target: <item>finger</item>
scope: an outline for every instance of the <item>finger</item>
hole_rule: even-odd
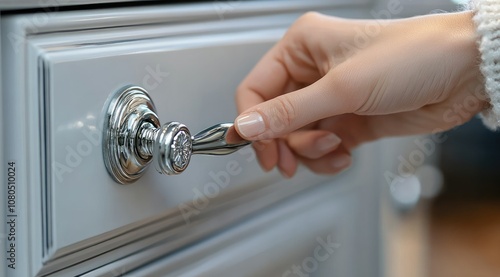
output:
[[[320,121],[317,128],[323,130],[336,134],[342,140],[342,144],[349,152],[360,144],[377,139],[377,133],[375,130],[378,126],[370,124],[370,116],[366,116],[353,114],[344,114],[342,115],[326,118]]]
[[[268,52],[241,84],[236,95],[236,104],[240,112],[246,109],[278,95],[298,89],[303,86],[296,82],[292,81],[288,75],[287,70],[277,57],[278,46],[274,46],[272,50]],[[278,165],[278,146],[276,141],[272,140],[262,142],[256,142],[252,145],[256,151],[256,155],[260,165],[264,171],[269,171]]]
[[[304,158],[300,161],[311,170],[317,173],[324,174],[336,174],[341,172],[349,167],[352,163],[352,159],[351,154],[343,147],[341,147],[336,150],[318,159],[308,159]]]
[[[268,141],[255,141],[252,145],[256,153],[257,159],[260,165],[264,171],[269,171],[273,169],[278,163],[278,148],[276,140],[270,140]]]
[[[319,129],[326,130],[334,133],[342,139],[342,145],[349,151],[357,147],[358,145],[386,137],[413,135],[442,132],[458,124],[461,124],[468,120],[468,117],[462,117],[457,114],[449,113],[454,108],[441,105],[428,105],[417,110],[385,115],[363,116],[364,115],[346,114],[332,117],[321,120],[318,126]]]
[[[373,116],[368,119],[369,123],[375,131],[375,135],[377,138],[399,136],[415,135],[433,133],[439,133],[445,131],[469,121],[475,114],[474,112],[464,113],[456,112],[455,102],[451,101],[448,103],[444,103],[428,105],[417,110],[387,115]]]
[[[295,156],[288,146],[285,140],[279,138],[278,142],[279,156],[278,163],[278,167],[283,176],[287,178],[292,178],[295,173],[297,169],[298,163],[298,162]]]
[[[290,88],[292,82],[287,70],[281,58],[281,42],[278,42],[271,50],[267,52],[251,71],[238,87],[236,95],[236,102],[238,110],[240,113],[253,106],[275,97],[284,93],[286,88]]]
[[[236,101],[238,109],[240,113],[258,104],[286,93],[297,90],[318,80],[321,76],[317,66],[313,59],[310,55],[310,51],[306,45],[308,41],[303,36],[310,36],[310,32],[298,32],[292,31],[298,28],[290,28],[283,38],[268,51],[256,65],[238,87],[236,95]]]
[[[241,114],[235,121],[235,125],[238,132],[242,137],[248,140],[255,140],[275,138],[281,137],[310,123],[331,116],[346,113],[352,111],[356,103],[347,101],[350,98],[352,99],[356,97],[344,97],[341,88],[337,87],[335,78],[329,72],[326,76],[309,86],[277,97],[252,107]]]
[[[311,130],[309,131],[297,131],[293,132],[287,136],[287,142],[290,147],[294,152],[302,157],[309,159],[317,159],[331,152],[337,148],[341,144],[341,139],[336,135],[328,131],[322,130]]]
[[[330,131],[338,135],[342,140],[342,144],[349,150],[350,150],[361,144],[386,137],[414,135],[433,133],[439,133],[461,124],[469,120],[473,113],[467,114],[454,113],[454,101],[449,103],[434,104],[425,106],[417,110],[384,115],[364,116],[349,114],[328,118],[321,121],[318,128]]]

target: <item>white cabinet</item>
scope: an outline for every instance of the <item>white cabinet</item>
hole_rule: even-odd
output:
[[[194,157],[188,169],[180,176],[164,176],[151,169],[135,184],[119,185],[109,176],[103,163],[102,140],[104,113],[109,96],[126,85],[138,85],[147,89],[155,101],[161,121],[180,121],[196,131],[221,122],[231,122],[236,115],[233,97],[236,86],[257,61],[283,34],[287,27],[302,13],[311,10],[348,17],[366,16],[365,1],[261,1],[151,6],[2,16],[1,26],[3,111],[2,128],[3,165],[12,162],[16,170],[13,209],[1,214],[3,220],[15,219],[13,230],[16,240],[11,252],[3,251],[0,276],[54,276],[110,276],[132,272],[132,276],[250,276],[270,276],[287,270],[295,263],[303,264],[318,245],[316,239],[335,234],[339,249],[334,258],[318,265],[314,272],[319,276],[376,276],[380,270],[378,179],[374,146],[365,147],[356,153],[357,162],[351,170],[337,177],[317,176],[303,169],[293,180],[283,180],[276,171],[266,174],[261,171],[250,148],[222,157]],[[0,206],[8,206],[8,191],[1,191]],[[232,264],[218,266],[225,261]]]

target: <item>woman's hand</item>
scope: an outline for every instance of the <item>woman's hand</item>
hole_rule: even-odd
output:
[[[286,34],[262,59],[239,86],[236,97],[237,106],[241,113],[235,121],[237,130],[242,137],[255,141],[254,146],[261,165],[266,171],[278,166],[283,175],[290,177],[294,175],[299,161],[318,173],[336,173],[351,165],[351,150],[362,143],[384,137],[427,133],[446,130],[465,122],[487,106],[480,74],[475,32],[470,11],[461,13],[432,15],[401,20],[382,21],[368,20],[348,20],[311,13],[302,16],[289,30]]]

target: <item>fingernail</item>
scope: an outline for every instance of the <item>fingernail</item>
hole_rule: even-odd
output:
[[[342,155],[335,156],[332,158],[330,163],[333,168],[338,169],[342,169],[346,168],[351,165],[352,159],[350,156],[344,154],[340,154]]]
[[[236,122],[238,130],[242,135],[248,138],[257,136],[261,134],[265,131],[265,125],[262,116],[257,112],[252,112],[247,114],[241,115],[237,118]]]
[[[317,149],[321,151],[331,150],[341,142],[341,139],[337,136],[333,134],[329,134],[317,140],[316,145]]]
[[[280,174],[286,179],[290,179],[293,177],[289,175],[283,170],[279,169]]]

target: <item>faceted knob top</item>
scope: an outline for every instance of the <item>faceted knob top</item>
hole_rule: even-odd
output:
[[[224,155],[232,153],[251,143],[242,139],[236,131],[232,123],[226,123],[218,124],[204,130],[193,136],[185,125],[177,122],[170,122],[161,126],[157,115],[155,106],[149,94],[141,87],[131,86],[114,94],[108,102],[106,117],[104,122],[103,147],[104,162],[108,171],[115,181],[124,184],[132,183],[141,177],[150,163],[154,162],[157,170],[162,174],[173,175],[182,173],[188,166],[193,154],[217,155]]]

